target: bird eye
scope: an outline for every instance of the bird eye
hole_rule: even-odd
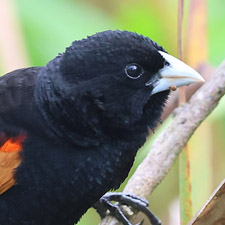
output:
[[[125,72],[128,77],[132,79],[138,79],[143,73],[144,72],[142,67],[137,64],[133,63],[134,64],[130,64],[125,67]]]

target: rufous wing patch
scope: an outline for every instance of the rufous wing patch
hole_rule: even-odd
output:
[[[15,184],[14,173],[15,169],[19,166],[21,162],[21,158],[19,154],[23,147],[22,145],[25,139],[26,139],[26,135],[25,134],[21,134],[16,137],[10,138],[6,138],[4,134],[0,135],[1,140],[0,143],[1,143],[0,148],[0,194],[4,193],[6,191],[10,188]]]

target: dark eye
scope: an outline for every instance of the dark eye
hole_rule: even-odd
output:
[[[142,75],[144,71],[142,67],[137,64],[133,63],[128,65],[125,67],[125,72],[128,77],[132,79],[137,79]]]

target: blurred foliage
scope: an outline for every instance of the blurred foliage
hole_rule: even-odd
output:
[[[40,0],[36,1],[32,0],[13,0],[16,6],[26,45],[31,64],[35,66],[40,65],[44,65],[59,53],[64,51],[65,47],[70,45],[72,41],[83,38],[96,32],[111,29],[124,29],[137,32],[150,37],[161,45],[169,52],[174,55],[177,55],[177,0],[113,0]],[[195,179],[202,179],[202,185],[199,190],[204,189],[205,180],[212,173],[213,180],[210,180],[211,186],[206,188],[211,192],[220,182],[225,176],[225,143],[224,139],[225,127],[224,103],[217,109],[217,113],[214,114],[207,120],[210,127],[210,133],[204,134],[204,132],[194,136],[190,147],[198,151],[198,146],[205,142],[211,153],[207,158],[210,167],[209,171],[202,171],[203,176]],[[217,66],[224,58],[225,46],[224,42],[225,38],[225,0],[208,0],[209,32],[209,60],[212,65]],[[169,217],[169,209],[172,201],[178,197],[178,180],[177,163],[176,163],[165,180],[159,186],[150,198],[150,207],[162,220],[164,225],[172,224]],[[146,143],[136,158],[135,164],[130,173],[130,176],[147,153],[150,148],[152,142],[155,138],[160,130],[164,129],[169,120],[167,120],[161,128],[155,134],[151,136],[151,141]],[[80,221],[78,225],[97,224],[99,220],[98,216],[92,208]],[[199,169],[201,169],[201,162],[202,158],[198,154],[199,160]],[[186,0],[185,9],[185,15],[188,10],[188,4]],[[195,212],[199,207],[202,202],[195,207]],[[186,17],[183,24],[186,25]],[[172,214],[173,217],[178,215]]]
[[[215,65],[218,65],[224,58],[225,46],[224,42],[225,34],[225,2],[224,0],[220,0],[212,1],[214,0],[210,0],[208,1],[209,15],[209,38],[210,44],[209,42],[210,54],[210,62]]]
[[[97,32],[108,29],[115,29],[116,25],[115,24],[110,16],[98,9],[75,1],[69,0],[47,0],[49,1],[41,0],[37,1],[19,0],[15,0],[18,10],[19,15],[24,32],[24,36],[26,40],[28,51],[30,55],[32,65],[43,65],[56,56],[59,52],[63,52],[66,46],[70,45],[72,41],[80,39]]]

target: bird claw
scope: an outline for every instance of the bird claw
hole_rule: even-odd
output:
[[[108,213],[115,217],[118,221],[122,222],[125,225],[132,225],[130,221],[127,218],[122,211],[120,207],[122,205],[126,205],[131,207],[136,210],[140,211],[146,215],[150,221],[152,225],[161,225],[161,221],[147,208],[149,203],[144,199],[138,197],[134,195],[121,193],[111,192],[109,192],[104,195],[94,206],[101,217],[104,218]],[[143,222],[143,220],[137,224],[135,225],[141,225]],[[116,202],[118,203],[112,203],[112,201]]]

